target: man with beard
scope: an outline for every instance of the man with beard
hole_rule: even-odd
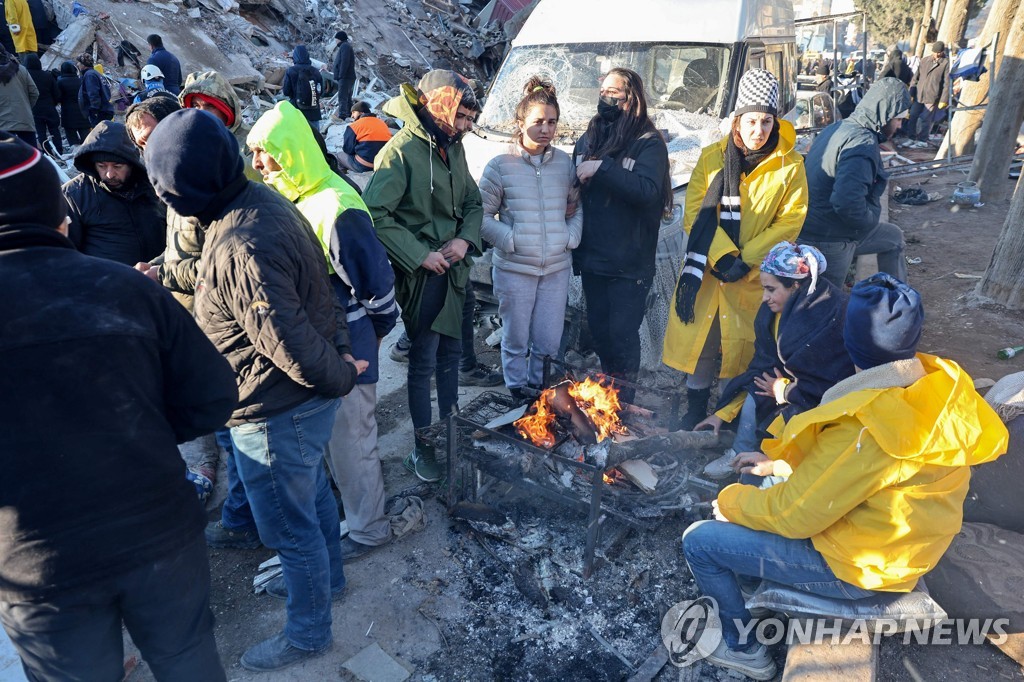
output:
[[[149,181],[145,168],[122,123],[102,121],[95,127],[75,153],[74,164],[81,174],[64,185],[62,189],[69,206],[69,237],[78,249],[87,255],[113,260],[130,266],[153,259],[163,251],[165,236],[165,207],[157,198]]]
[[[898,226],[880,221],[880,198],[885,191],[888,178],[881,161],[879,145],[897,133],[911,106],[909,90],[899,79],[889,77],[878,80],[865,95],[851,116],[824,129],[816,138],[805,161],[808,182],[809,200],[807,216],[798,241],[818,248],[826,257],[829,267],[823,276],[841,288],[855,256],[877,253],[879,269],[905,282],[907,277],[903,232]]]

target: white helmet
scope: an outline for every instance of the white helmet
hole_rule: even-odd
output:
[[[160,68],[155,65],[148,64],[143,67],[140,73],[140,76],[143,81],[153,80],[158,78],[163,79],[164,75]]]

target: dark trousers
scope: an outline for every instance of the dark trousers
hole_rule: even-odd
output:
[[[59,118],[55,111],[52,117],[34,117],[37,135],[40,147],[44,148],[47,137],[52,137],[54,147],[59,154],[64,154],[63,143],[59,123]]]
[[[345,119],[351,115],[352,97],[355,83],[355,79],[342,79],[337,81],[338,91],[338,100],[336,116],[341,119]]]
[[[8,131],[13,135],[33,147],[39,148],[39,144],[37,139],[37,135],[35,131]]]
[[[459,360],[462,354],[462,340],[434,332],[431,327],[444,305],[448,291],[448,274],[428,276],[421,300],[417,328],[409,330],[411,344],[408,356],[408,400],[414,428],[419,429],[431,425],[431,376],[436,374],[436,383],[440,418],[446,418],[457,406]]]
[[[73,128],[65,127],[64,132],[70,145],[81,145],[89,132],[89,127],[79,128]]]
[[[478,361],[475,349],[475,332],[474,321],[476,310],[476,299],[471,280],[467,280],[465,301],[463,309],[462,326],[462,351],[459,370],[469,372],[475,370]]]
[[[220,682],[226,679],[217,650],[213,632],[214,618],[209,606],[210,576],[206,544],[200,534],[184,548],[163,558],[102,581],[70,590],[45,600],[13,603],[0,602],[0,620],[19,654],[28,681],[67,680],[110,682],[122,679],[124,675],[122,621],[157,680],[177,681]]]
[[[902,133],[909,137],[922,142],[928,142],[933,127],[936,122],[941,121],[944,116],[941,110],[936,107],[930,109],[920,102],[914,102],[911,107],[910,112],[910,116],[905,125],[902,129]]]
[[[114,118],[113,112],[98,112],[91,109],[87,114],[91,127],[95,127],[99,122],[107,120],[108,121]]]
[[[588,325],[605,374],[634,381],[640,366],[641,352],[639,329],[644,317],[647,296],[652,283],[652,279],[634,279],[582,273],[582,283],[586,304]]]

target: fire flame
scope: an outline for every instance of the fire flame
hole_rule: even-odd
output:
[[[583,382],[572,382],[568,390],[579,409],[584,412],[594,425],[598,442],[617,434],[624,434],[628,431],[619,418],[620,403],[618,397],[618,390],[610,385],[606,386],[587,377]],[[557,417],[551,404],[555,394],[552,387],[542,393],[535,403],[530,413],[513,423],[520,434],[536,445],[547,448],[553,447],[555,443],[554,423]]]

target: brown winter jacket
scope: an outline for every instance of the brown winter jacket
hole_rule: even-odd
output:
[[[195,296],[196,321],[235,370],[240,400],[227,426],[265,419],[316,397],[342,397],[353,388],[357,370],[340,356],[351,351],[344,314],[331,289],[322,248],[308,223],[291,203],[269,187],[249,182],[208,225]]]

